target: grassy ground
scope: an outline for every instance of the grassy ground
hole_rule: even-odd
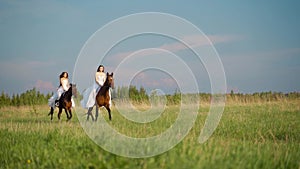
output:
[[[93,142],[85,133],[81,127],[75,115],[71,122],[66,122],[66,115],[62,114],[63,120],[59,122],[56,115],[52,123],[47,115],[49,109],[45,106],[33,107],[8,107],[0,109],[0,168],[129,168],[127,169],[140,168],[233,168],[300,168],[300,100],[285,102],[277,102],[245,104],[236,104],[230,103],[226,105],[220,124],[210,139],[202,145],[198,143],[199,134],[204,122],[209,108],[208,105],[202,105],[195,124],[187,136],[182,142],[169,151],[157,156],[139,159],[135,159],[117,156],[104,150]],[[116,110],[112,110],[113,118],[111,125],[122,133],[136,137],[145,137],[159,133],[168,128],[175,120],[178,107],[174,106],[168,106],[160,118],[149,124],[142,124],[138,125],[130,122],[122,117]],[[101,113],[107,119],[108,117],[106,111],[102,110]]]

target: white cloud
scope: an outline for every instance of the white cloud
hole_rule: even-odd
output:
[[[52,82],[40,80],[37,80],[34,86],[36,89],[42,92],[46,92],[45,93],[54,91],[55,89],[54,84],[53,86]]]
[[[19,92],[30,89],[30,88],[34,87],[38,87],[44,90],[45,89],[53,89],[50,84],[45,83],[46,79],[50,80],[51,82],[52,78],[48,78],[49,76],[50,70],[54,67],[55,63],[53,62],[31,61],[19,62],[21,61],[15,62],[17,61],[2,61],[0,64],[0,76],[1,90],[3,90],[7,92]],[[43,84],[47,86],[46,88],[41,87]]]
[[[299,73],[300,55],[300,48],[287,48],[289,49],[284,49],[251,53],[228,55],[224,55],[222,59],[227,79],[228,86],[234,86],[235,88],[239,88],[241,92],[251,92],[267,90],[271,90],[278,91],[287,90],[288,86],[299,86],[299,81],[297,77]],[[300,87],[294,87],[296,89]]]
[[[191,44],[192,49],[193,48],[202,47],[200,46],[215,45],[221,43],[229,43],[234,41],[238,41],[244,39],[244,37],[243,36],[233,35],[207,35],[208,39],[207,40],[204,36],[196,35],[187,35],[182,38],[182,40],[186,43]],[[175,42],[171,43],[165,44],[164,45],[156,47],[156,48],[161,49],[163,49],[173,53],[178,52],[182,50],[188,50],[189,48],[182,43],[180,42]],[[110,63],[114,66],[114,63],[119,63],[126,57],[132,54],[137,51],[128,51],[126,52],[122,52],[108,57],[108,63]],[[141,56],[155,55],[159,54],[163,51],[155,50],[147,50],[146,52],[144,51],[141,53],[139,53],[139,56],[143,57]]]
[[[185,43],[190,44],[192,48],[195,48],[208,45],[215,45],[221,43],[226,43],[238,40],[241,40],[242,38],[241,36],[231,35],[208,35],[206,39],[204,36],[198,35],[188,35],[184,37],[182,39]],[[174,42],[176,43],[166,44],[165,45],[158,47],[160,48],[171,51],[172,52],[176,52],[182,50],[189,49],[188,47],[184,45],[180,42]]]
[[[10,77],[22,77],[27,78],[31,76],[35,77],[35,74],[40,72],[42,68],[50,67],[55,65],[55,63],[53,62],[32,61],[26,61],[22,62],[18,61],[2,61],[0,64],[0,70],[1,70],[0,74],[6,74]]]

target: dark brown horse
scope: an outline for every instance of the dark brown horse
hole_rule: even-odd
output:
[[[110,101],[111,99],[109,93],[110,88],[114,88],[114,84],[113,73],[109,74],[107,71],[106,78],[106,79],[103,85],[98,92],[96,96],[96,115],[95,119],[97,122],[98,114],[98,108],[103,106],[107,109],[109,116],[109,120],[111,120],[111,116]],[[94,121],[94,118],[91,112],[92,110],[92,106],[90,109],[89,107],[87,119],[88,121],[89,117],[90,116],[91,116],[93,121]]]
[[[69,121],[72,117],[72,112],[71,107],[72,109],[72,103],[71,98],[72,100],[72,95],[77,96],[77,89],[75,84],[70,84],[70,88],[65,92],[63,93],[58,101],[58,106],[57,106],[59,109],[58,115],[58,119],[60,120],[61,112],[62,114],[62,109],[64,109],[67,116],[67,121]],[[53,118],[54,109],[51,106],[51,109],[48,115],[51,115],[51,121]]]

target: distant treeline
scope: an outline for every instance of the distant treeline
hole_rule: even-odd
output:
[[[133,102],[138,104],[140,103],[149,104],[151,100],[157,102],[163,101],[160,99],[165,99],[168,105],[178,104],[181,102],[181,98],[187,96],[191,98],[198,95],[200,98],[200,102],[210,103],[212,97],[210,93],[190,94],[182,94],[177,90],[172,94],[167,94],[163,96],[156,92],[149,93],[148,95],[146,89],[140,86],[139,90],[136,86],[132,86],[126,87],[123,86],[115,88],[112,92],[112,97],[117,100],[128,99]],[[274,101],[280,101],[300,99],[300,92],[281,93],[283,92],[264,92],[248,94],[238,93],[234,93],[232,90],[230,94],[226,94],[226,102],[243,103],[267,102]],[[37,105],[44,105],[48,103],[48,99],[52,96],[53,93],[44,94],[40,92],[34,88],[21,94],[14,94],[10,96],[4,92],[1,93],[0,100],[0,107],[7,106],[17,106],[30,105],[28,106]],[[78,92],[79,99],[83,98]],[[190,100],[195,101],[196,100]]]
[[[228,102],[233,101],[231,102],[246,103],[252,103],[263,102],[280,101],[284,101],[300,99],[300,92],[291,92],[287,93],[279,92],[271,92],[273,91],[265,92],[258,92],[250,94],[236,93],[235,94],[232,90],[231,93],[226,95],[226,99]]]
[[[124,99],[128,98],[132,101],[136,103],[144,103],[148,104],[150,99],[158,100],[159,101],[162,97],[166,97],[167,104],[171,105],[180,103],[181,101],[181,97],[189,96],[187,97],[192,98],[194,97],[192,96],[197,96],[197,95],[198,94],[183,94],[183,95],[177,90],[172,94],[167,94],[163,96],[158,95],[158,93],[154,92],[147,94],[146,90],[142,87],[139,88],[139,89],[135,86],[130,86],[128,87],[124,86],[122,87],[118,87],[114,90],[113,91],[113,98],[121,100]],[[300,99],[300,93],[298,92],[292,92],[288,93],[276,92],[268,91],[270,92],[258,92],[250,94],[239,93],[235,93],[232,91],[228,94],[226,94],[226,102],[247,103],[278,101],[291,100]],[[200,93],[198,95],[200,97],[200,102],[203,102],[208,103],[211,101],[212,95],[209,93]],[[196,100],[192,100],[190,101],[194,101]]]
[[[149,94],[148,95],[144,87],[140,87],[139,90],[136,86],[132,86],[132,84],[130,87],[126,86],[118,87],[114,90],[113,91],[112,96],[114,99],[118,99],[120,101],[124,100],[129,98],[130,100],[131,101],[138,104],[141,103],[149,104],[151,99],[156,102],[160,102],[163,98],[164,97],[166,98],[168,104],[176,104],[180,103],[181,99],[181,95],[177,90],[173,93],[175,94],[168,94],[164,96],[159,95],[160,94],[156,91],[152,92]]]
[[[21,94],[14,94],[11,96],[10,96],[3,91],[2,92],[0,98],[0,107],[7,106],[12,106],[35,105],[41,105],[46,104],[48,103],[48,99],[52,96],[52,93],[44,94],[34,88],[32,89],[27,91]]]

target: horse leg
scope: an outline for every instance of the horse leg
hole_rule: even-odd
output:
[[[50,115],[51,119],[52,122],[54,110],[52,106],[50,109],[50,113],[49,111],[48,116]]]
[[[109,120],[111,120],[111,108],[110,110],[109,106],[105,106],[106,110],[107,109],[109,116]]]
[[[89,121],[90,112],[90,108],[88,108],[87,117],[87,119],[85,120]]]
[[[58,118],[60,121],[60,117],[62,112],[62,108],[59,107]]]
[[[89,107],[91,108],[88,108],[87,117],[87,122],[89,120],[89,116],[93,117],[92,118],[92,121],[94,121],[94,118],[92,114],[93,107]]]
[[[68,119],[69,121],[72,117],[72,112],[70,107],[69,109],[69,115],[70,115]]]
[[[96,114],[95,121],[97,121],[99,113],[99,108],[97,104],[96,107]]]
[[[69,115],[67,110],[68,109],[64,108],[67,118],[68,119],[69,119]]]

